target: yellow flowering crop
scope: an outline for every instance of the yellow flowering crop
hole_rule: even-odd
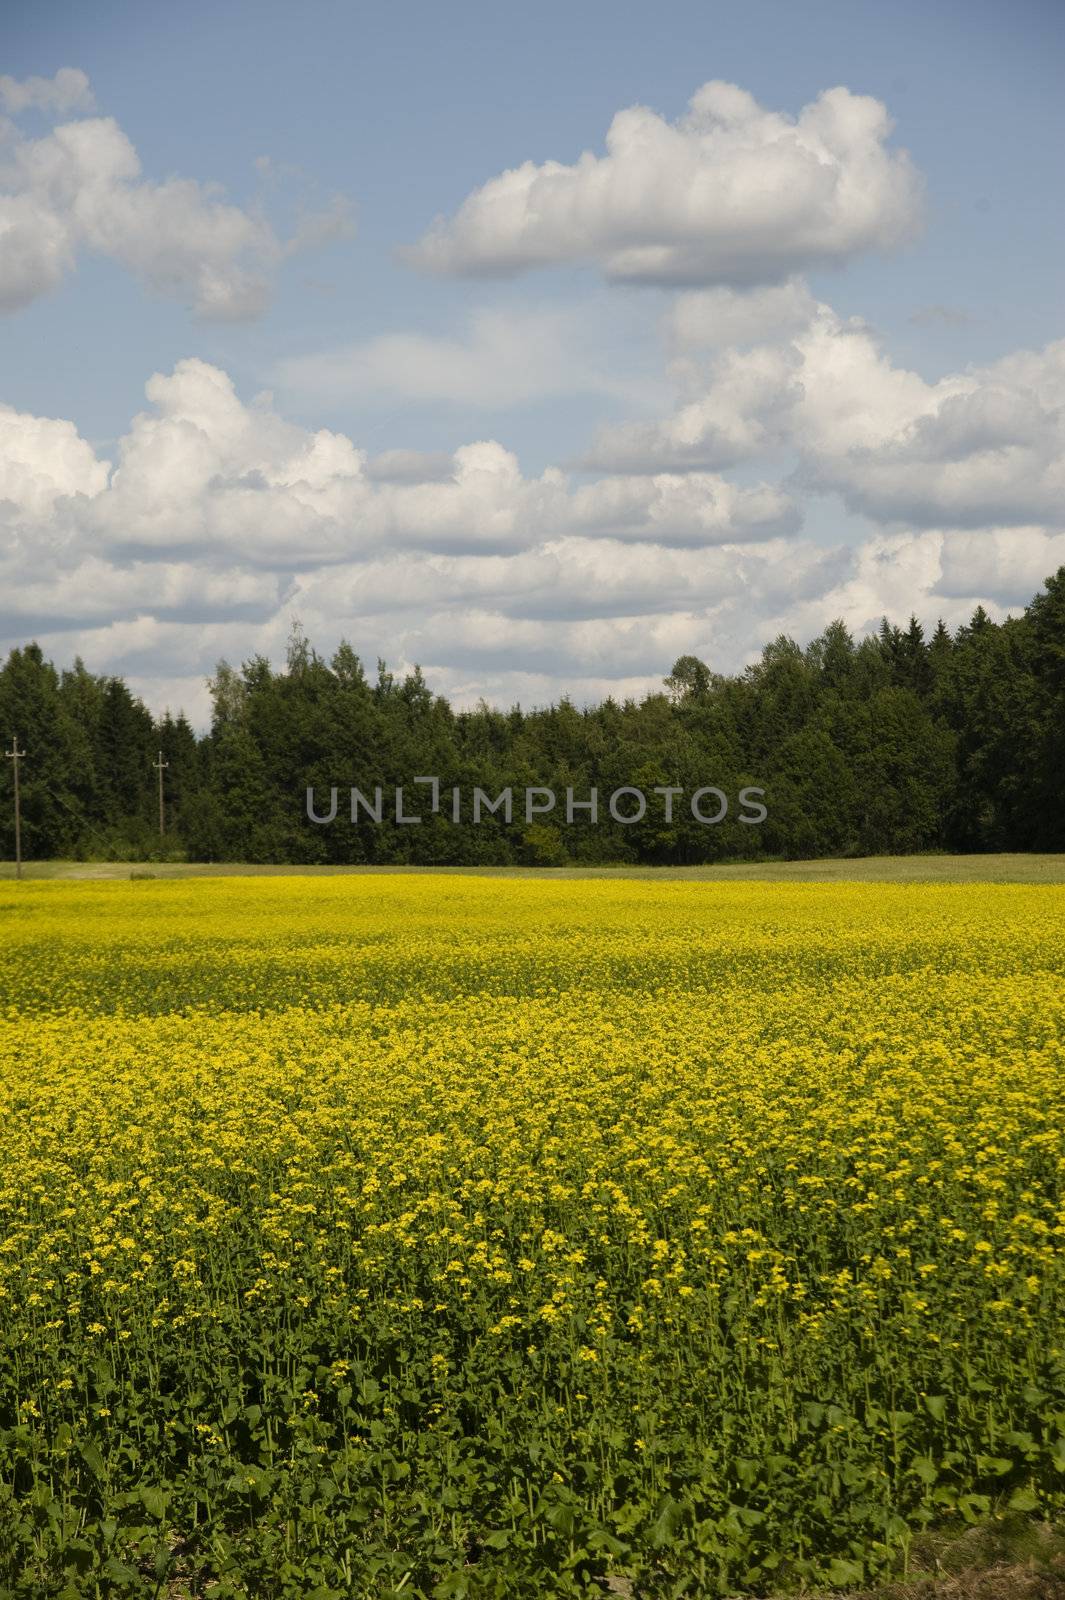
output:
[[[585,1595],[598,1575],[629,1572],[646,1595],[865,1581],[922,1524],[983,1519],[997,1509],[1060,1511],[1065,1481],[1065,1331],[1062,1324],[1065,1144],[1065,892],[1056,887],[821,885],[371,875],[0,886],[0,1594],[148,1595],[182,1577],[224,1597]]]

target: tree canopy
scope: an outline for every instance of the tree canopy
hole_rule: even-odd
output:
[[[211,729],[198,737],[183,715],[154,717],[118,677],[93,675],[80,660],[59,671],[34,643],[12,650],[0,672],[0,734],[22,742],[23,851],[27,858],[188,859],[292,863],[483,864],[697,863],[743,857],[796,858],[918,851],[1065,850],[1065,566],[1020,615],[996,624],[981,607],[954,634],[940,621],[929,639],[915,616],[856,641],[838,619],[806,646],[780,636],[741,675],[721,676],[691,654],[676,660],[657,694],[581,708],[567,698],[545,708],[455,708],[429,688],[419,668],[397,679],[381,661],[372,677],[348,642],[325,660],[297,625],[281,669],[259,656],[236,668],[222,661],[210,681],[213,709]],[[575,818],[489,815],[477,826],[454,826],[446,804],[418,826],[349,824],[345,798],[335,825],[318,827],[305,814],[306,791],[391,790],[421,774],[439,777],[442,792],[543,786],[582,799],[599,790],[599,821],[578,810]],[[614,822],[605,800],[616,788],[678,785],[688,792],[711,783],[733,797],[746,785],[764,788],[768,818],[758,827],[742,826],[733,808],[718,826],[706,826],[679,805],[668,818],[654,806],[635,824]],[[166,767],[168,835],[158,839],[154,762],[161,749]],[[0,858],[14,855],[12,807],[0,804]]]

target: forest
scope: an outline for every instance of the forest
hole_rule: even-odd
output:
[[[119,677],[92,674],[80,660],[58,669],[34,642],[12,650],[0,670],[0,736],[19,739],[23,859],[168,860],[453,865],[696,864],[733,859],[796,859],[914,852],[1065,851],[1065,571],[1062,566],[1021,614],[996,623],[981,607],[953,634],[941,621],[929,636],[914,617],[855,640],[840,620],[804,646],[781,635],[740,675],[720,675],[692,655],[676,660],[657,694],[581,707],[565,697],[549,707],[456,709],[429,688],[419,668],[397,678],[382,661],[371,674],[348,642],[325,660],[295,623],[282,669],[257,656],[237,668],[222,661],[211,680],[211,728],[199,736],[182,714],[154,717]],[[424,773],[467,793],[542,786],[577,796],[676,784],[688,793],[710,784],[733,796],[748,785],[764,789],[765,822],[744,827],[734,809],[710,827],[679,805],[669,821],[657,805],[631,825],[614,822],[604,804],[594,825],[586,813],[538,817],[487,815],[478,826],[455,825],[446,807],[414,826],[344,822],[318,827],[307,818],[306,791],[395,789]],[[11,761],[0,778],[0,859],[14,858]],[[165,834],[159,831],[156,769],[160,750],[165,766]]]

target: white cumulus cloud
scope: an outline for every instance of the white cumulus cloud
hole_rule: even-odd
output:
[[[452,219],[438,218],[427,234],[403,254],[412,265],[432,272],[503,275],[564,262],[593,262],[612,280],[694,286],[775,283],[811,266],[843,262],[861,252],[891,248],[914,232],[920,213],[920,181],[906,154],[887,147],[893,124],[881,102],[839,87],[825,91],[794,119],[766,109],[736,85],[713,80],[694,93],[686,115],[673,124],[643,105],[618,112],[607,131],[605,155],[586,152],[573,164],[529,161],[492,179],[468,196]]]
[[[573,489],[564,473],[552,467],[536,478],[525,477],[515,454],[493,439],[471,442],[447,457],[368,458],[346,435],[325,430],[311,432],[284,421],[265,400],[246,406],[223,371],[200,360],[185,360],[170,374],[153,376],[146,389],[153,408],[137,417],[120,444],[108,489],[87,513],[99,535],[118,547],[230,550],[257,564],[286,566],[364,558],[383,547],[445,551],[502,551],[520,549],[566,532],[685,545],[745,543],[795,529],[799,519],[789,496],[769,486],[739,488],[711,475],[606,478]]]
[[[53,515],[59,500],[72,496],[96,496],[106,488],[110,463],[98,459],[91,446],[81,438],[73,422],[34,416],[0,403],[0,517],[6,503],[24,519],[35,524]]]
[[[61,114],[73,111],[86,111],[94,109],[94,98],[88,77],[81,69],[61,68],[50,80],[36,75],[20,81],[8,75],[0,75],[0,108],[10,115],[16,116],[28,110],[54,111]]]
[[[680,393],[676,409],[659,420],[615,424],[600,431],[587,456],[587,464],[619,473],[714,469],[787,450],[798,455],[802,488],[839,493],[850,510],[886,524],[909,523],[928,528],[969,528],[1037,524],[1061,525],[1065,519],[1065,340],[946,375],[934,383],[892,362],[873,332],[859,319],[842,319],[824,304],[812,306],[803,326],[775,340],[720,349],[690,306],[672,325],[692,332],[687,355],[676,358],[671,369]]]
[[[295,249],[318,244],[351,228],[347,204],[337,201],[317,218],[306,218],[295,241],[282,242],[264,214],[226,202],[216,186],[177,176],[158,182],[145,178],[134,146],[113,118],[88,116],[61,123],[40,138],[28,138],[12,122],[0,126],[0,310],[15,311],[58,286],[84,250],[109,259],[131,272],[150,292],[183,302],[202,318],[230,320],[258,315],[268,303],[277,266]],[[66,68],[52,80],[0,80],[0,95],[15,114],[32,107],[64,114],[92,104],[86,75]]]

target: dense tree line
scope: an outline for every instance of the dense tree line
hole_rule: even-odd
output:
[[[211,682],[213,716],[210,731],[199,738],[182,715],[156,720],[119,678],[95,676],[80,663],[58,671],[34,643],[12,651],[0,673],[0,734],[19,737],[28,754],[22,766],[23,855],[33,857],[463,864],[601,862],[694,863],[741,857],[813,857],[886,853],[1065,850],[1065,566],[1020,615],[997,625],[981,608],[953,635],[941,622],[929,638],[915,619],[856,642],[838,620],[805,648],[781,636],[740,676],[719,676],[692,655],[677,660],[660,693],[581,709],[566,699],[544,710],[456,709],[429,689],[419,669],[397,680],[380,661],[372,677],[347,643],[326,662],[295,627],[283,671],[259,657],[237,670],[222,662]],[[454,826],[448,804],[416,825],[350,823],[349,786],[389,796],[417,775],[436,775],[444,793],[515,790],[514,821],[487,815],[479,826]],[[600,796],[600,819],[566,822],[561,812],[526,822],[519,797],[529,785]],[[619,788],[673,785],[686,791],[669,821],[657,803],[636,823],[618,824],[606,812],[606,797]],[[686,798],[702,785],[715,785],[733,799],[728,815],[715,826],[694,819]],[[768,817],[756,828],[740,823],[734,798],[745,785],[763,788]],[[0,810],[0,858],[14,855],[10,762],[5,762]],[[336,822],[321,827],[308,820],[304,801],[311,786],[321,808],[335,785],[343,798]],[[154,763],[160,749],[166,762],[168,831],[158,838]]]

